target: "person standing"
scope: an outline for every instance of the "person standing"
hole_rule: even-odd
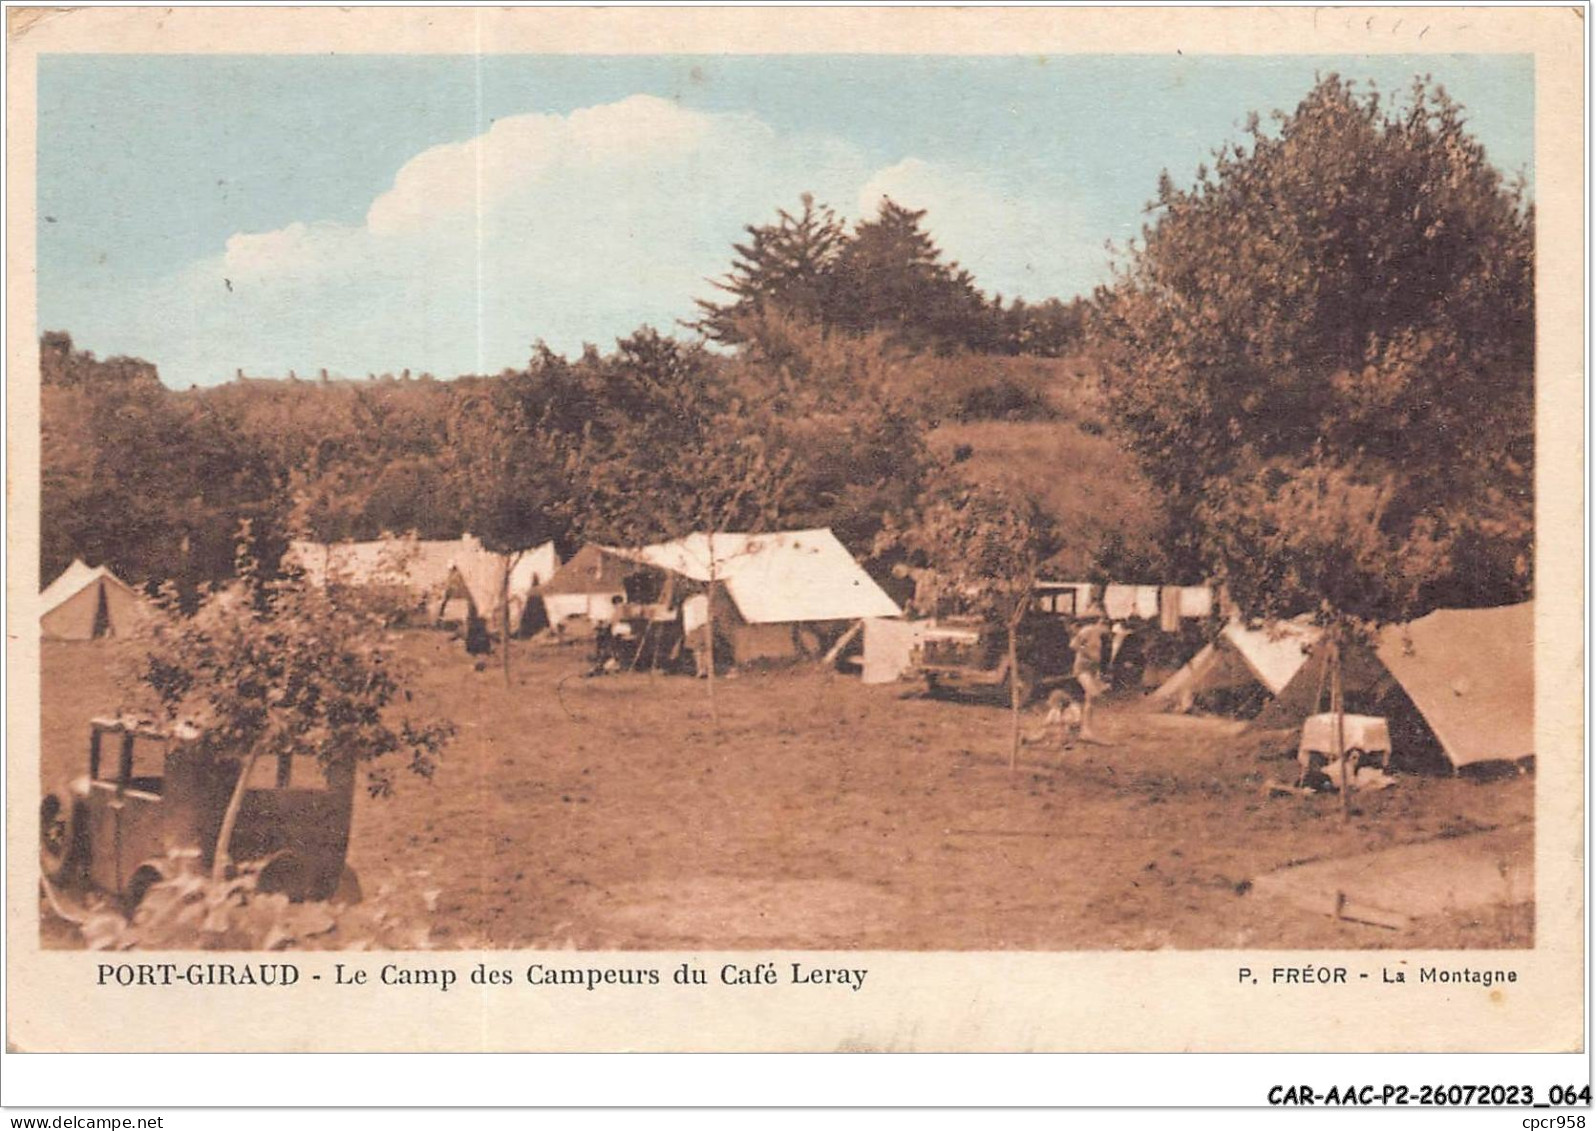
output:
[[[1092,727],[1094,700],[1109,687],[1102,676],[1104,646],[1108,631],[1101,619],[1094,619],[1078,630],[1069,644],[1074,653],[1073,674],[1082,691],[1081,718],[1078,739],[1083,742],[1098,742]]]

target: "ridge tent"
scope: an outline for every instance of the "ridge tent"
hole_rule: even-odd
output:
[[[479,539],[467,534],[456,540],[423,540],[405,537],[329,544],[292,541],[283,561],[298,566],[312,585],[391,587],[400,592],[413,611],[425,610],[430,621],[463,621],[476,614],[490,624],[497,622],[504,557],[484,548]],[[512,570],[510,580],[511,621],[518,626],[535,586],[552,577],[559,565],[553,542],[549,542],[523,554]]]
[[[514,631],[524,635],[543,627],[543,604],[537,598],[540,587],[551,580],[561,566],[554,542],[550,541],[523,553],[512,568],[509,583],[510,620]]]
[[[130,634],[144,618],[146,610],[140,595],[105,567],[90,567],[80,560],[74,560],[41,594],[40,633],[44,639],[85,640]]]
[[[645,547],[630,554],[633,560],[705,585],[713,579],[721,584],[715,594],[717,634],[730,643],[734,662],[789,659],[815,647],[823,634],[843,622],[900,617],[903,611],[867,573],[827,527],[760,534],[698,532],[674,541]]]
[[[1309,650],[1322,634],[1317,627],[1296,622],[1280,622],[1263,628],[1250,628],[1235,620],[1226,625],[1216,640],[1206,646],[1148,697],[1153,705],[1177,711],[1189,711],[1199,696],[1217,697],[1244,704],[1263,696],[1278,696],[1306,664]]]
[[[423,540],[411,538],[391,538],[362,542],[320,543],[305,541],[292,541],[283,561],[301,568],[308,583],[323,588],[344,586],[393,589],[414,612],[434,611],[448,587],[452,564],[473,541],[468,537],[457,540]]]
[[[539,583],[552,579],[558,568],[558,559],[552,541],[524,552],[518,558],[485,549],[475,539],[463,544],[450,562],[438,611],[438,620],[466,622],[472,616],[481,619],[490,631],[497,631],[501,618],[501,599],[507,599],[511,633],[520,631],[527,608]],[[508,564],[509,572],[506,586],[505,568]]]
[[[1519,760],[1534,755],[1534,604],[1530,602],[1491,608],[1438,610],[1407,624],[1387,626],[1377,634],[1372,646],[1358,644],[1343,649],[1342,682],[1348,709],[1387,715],[1392,721],[1394,745],[1400,750],[1435,745],[1454,769],[1479,762]],[[1275,700],[1258,716],[1258,726],[1297,726],[1323,702],[1324,650],[1322,643]]]
[[[625,580],[640,569],[629,554],[591,543],[586,545],[539,586],[538,591],[550,625],[558,629],[567,628],[567,622],[574,620],[592,621],[596,611],[606,616],[618,597],[623,603],[626,598]]]

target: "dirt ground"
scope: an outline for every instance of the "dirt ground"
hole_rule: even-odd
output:
[[[864,686],[854,677],[803,667],[718,681],[720,734],[712,728],[705,684],[685,677],[641,674],[585,679],[581,650],[515,644],[511,686],[494,663],[480,673],[442,633],[414,632],[398,645],[421,668],[416,710],[453,719],[461,729],[434,781],[401,780],[395,798],[358,801],[350,857],[369,899],[422,896],[433,946],[454,947],[921,949],[1489,948],[1533,945],[1533,905],[1523,902],[1428,915],[1401,933],[1334,919],[1252,891],[1252,880],[1288,864],[1494,830],[1528,868],[1534,778],[1488,780],[1402,775],[1396,788],[1358,796],[1353,820],[1344,823],[1336,795],[1266,797],[1267,780],[1292,780],[1296,767],[1281,736],[1261,736],[1227,720],[1163,716],[1118,703],[1100,713],[1107,745],[1025,750],[1018,771],[1008,769],[1008,716],[999,707],[906,697],[906,685]],[[117,707],[111,643],[45,643],[42,764],[46,786],[84,768],[88,717]]]

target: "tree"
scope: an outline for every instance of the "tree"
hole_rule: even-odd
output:
[[[1004,354],[1063,357],[1080,345],[1088,318],[1088,304],[1085,299],[1076,298],[1067,303],[1052,297],[1032,305],[1018,298],[1005,307],[1002,296],[995,296],[992,302],[992,317],[996,324],[994,349]]]
[[[132,691],[150,698],[168,723],[187,722],[198,728],[200,749],[214,758],[239,762],[240,770],[214,846],[213,879],[223,879],[229,866],[232,834],[252,768],[260,756],[313,759],[322,769],[367,767],[369,793],[386,797],[395,787],[389,756],[403,756],[407,770],[429,780],[454,728],[450,722],[394,716],[394,708],[408,700],[406,672],[384,645],[383,621],[360,606],[357,598],[334,599],[295,580],[269,580],[251,554],[247,528],[240,537],[236,583],[208,593],[193,616],[174,616],[156,621],[143,661],[130,680]]]
[[[1018,764],[1021,714],[1025,698],[1018,644],[1021,626],[1031,606],[1039,565],[1057,550],[1057,531],[1032,499],[985,486],[970,486],[954,479],[932,493],[918,512],[890,523],[881,535],[879,547],[883,552],[895,550],[906,554],[914,566],[931,570],[939,591],[955,606],[950,611],[973,614],[1006,626],[1011,717],[1010,769]]]
[[[880,333],[856,336],[829,334],[815,322],[764,311],[738,323],[742,344],[727,376],[746,403],[760,405],[760,425],[770,446],[789,452],[791,471],[790,501],[784,518],[796,527],[829,526],[854,554],[869,556],[884,514],[908,510],[922,492],[931,466],[922,416],[904,391],[917,375],[914,359]]]
[[[464,522],[488,550],[500,555],[502,565],[497,603],[502,668],[507,687],[510,680],[510,576],[523,553],[547,541],[564,538],[572,523],[572,486],[567,475],[577,437],[571,431],[574,421],[565,402],[569,399],[569,370],[561,361],[541,348],[532,367],[522,373],[509,373],[482,388],[466,392],[454,400],[449,418],[448,437],[452,473]]]
[[[1440,89],[1415,81],[1407,106],[1383,109],[1378,98],[1332,76],[1318,83],[1291,115],[1277,114],[1271,130],[1252,120],[1247,144],[1226,146],[1188,191],[1163,176],[1153,208],[1160,213],[1099,305],[1111,404],[1145,468],[1170,499],[1174,526],[1186,533],[1174,553],[1207,565],[1245,612],[1268,617],[1311,611],[1330,631],[1332,710],[1341,717],[1339,652],[1354,635],[1378,624],[1410,619],[1438,606],[1521,601],[1530,590],[1533,535],[1533,214],[1523,183],[1508,185],[1466,130],[1462,109]]]
[[[960,348],[982,350],[991,346],[992,316],[971,275],[956,263],[943,262],[941,251],[922,226],[926,210],[910,210],[883,196],[874,219],[860,221],[837,258],[826,313],[828,320],[844,330],[859,333],[882,329],[911,348],[944,351]]]
[[[1111,406],[1149,476],[1169,500],[1173,528],[1184,532],[1171,557],[1218,572],[1244,609],[1270,613],[1330,607],[1335,615],[1373,623],[1405,619],[1441,605],[1523,600],[1531,581],[1533,446],[1533,212],[1522,184],[1508,185],[1466,130],[1462,109],[1439,89],[1417,81],[1406,106],[1390,108],[1332,75],[1268,130],[1254,118],[1245,144],[1226,146],[1190,190],[1177,189],[1166,173],[1152,208],[1159,213],[1098,305]]]
[[[1023,339],[1053,342],[1058,336],[1040,329],[1020,306],[1011,315],[998,304],[989,306],[968,272],[945,259],[922,225],[926,212],[907,209],[883,197],[873,218],[859,221],[850,232],[832,210],[805,194],[798,215],[779,209],[777,223],[746,228],[750,240],[734,245],[735,258],[728,274],[712,284],[732,297],[730,301],[696,300],[702,316],[691,325],[713,341],[729,344],[746,343],[750,319],[772,314],[787,316],[833,331],[862,335],[880,332],[915,351],[996,350]]]
[[[705,533],[709,618],[705,631],[709,649],[708,690],[713,725],[720,730],[714,675],[714,606],[725,556],[716,546],[715,533],[734,531],[756,533],[773,528],[791,501],[791,453],[770,443],[769,406],[742,401],[722,371],[701,348],[681,344],[646,327],[618,343],[617,351],[604,364],[606,395],[573,463],[575,529],[590,540],[633,546]]]
[[[50,578],[75,557],[110,566],[134,583],[176,578],[191,605],[201,584],[227,578],[233,567],[231,532],[248,520],[261,558],[275,560],[283,530],[284,477],[256,435],[238,427],[231,415],[207,402],[179,396],[162,386],[153,364],[123,356],[102,361],[89,352],[74,350],[69,336],[55,331],[41,337],[42,420],[41,571]]]
[[[828,206],[816,204],[811,194],[803,193],[799,215],[778,208],[778,219],[774,224],[745,226],[749,241],[732,245],[736,256],[728,274],[712,284],[732,297],[730,302],[695,300],[703,315],[694,325],[712,340],[730,345],[744,340],[740,323],[747,316],[767,311],[779,311],[809,319],[821,319],[830,305],[831,274],[848,236],[845,227]]]

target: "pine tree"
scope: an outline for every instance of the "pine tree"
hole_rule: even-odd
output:
[[[726,304],[696,299],[703,316],[693,325],[713,340],[725,343],[739,343],[738,322],[767,308],[809,319],[820,319],[828,304],[827,294],[836,259],[847,238],[846,230],[829,207],[816,204],[812,195],[804,193],[799,215],[780,208],[776,224],[746,226],[749,241],[733,245],[736,257],[729,273],[713,285],[733,297]]]

